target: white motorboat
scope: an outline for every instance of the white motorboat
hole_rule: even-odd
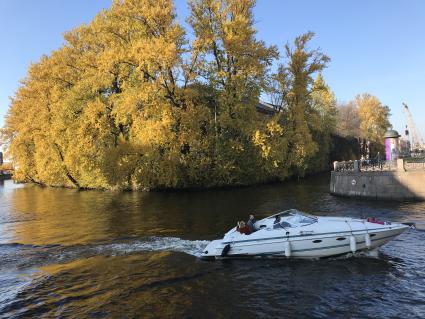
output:
[[[255,257],[260,256],[270,257],[315,258],[334,256],[374,249],[383,245],[410,227],[404,224],[380,221],[373,218],[361,219],[342,217],[323,217],[306,214],[295,209],[291,209],[257,221],[253,224],[253,232],[248,234],[242,233],[240,228],[236,227],[227,232],[222,239],[210,242],[201,254],[201,258]]]

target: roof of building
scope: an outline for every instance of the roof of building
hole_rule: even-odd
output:
[[[384,137],[387,138],[397,138],[401,136],[396,130],[389,130],[385,133]]]
[[[259,101],[256,106],[257,111],[258,111],[265,114],[272,115],[276,113],[277,113],[280,108],[279,106],[270,103]]]

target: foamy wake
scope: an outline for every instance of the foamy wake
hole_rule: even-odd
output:
[[[63,245],[50,245],[42,246],[13,243],[0,244],[0,272],[16,269],[23,269],[57,263],[66,263],[76,259],[86,258],[98,256],[117,256],[129,254],[157,251],[163,251],[180,252],[199,257],[209,241],[203,240],[186,240],[175,237],[159,237],[155,236],[123,241],[118,241],[107,243],[100,243],[85,245],[61,246]],[[3,293],[0,289],[0,300]],[[0,274],[0,281],[2,280]]]
[[[195,256],[199,256],[202,251],[210,241],[202,240],[186,240],[175,237],[162,237],[152,236],[154,237],[149,237],[142,241],[135,241],[123,243],[115,243],[100,245],[94,247],[99,253],[112,255],[116,255],[149,251],[166,251],[181,252]]]
[[[330,258],[337,259],[346,259],[354,257],[359,258],[379,258],[379,253],[378,249],[374,249],[370,250],[360,251],[353,253],[349,253],[336,257],[332,257]]]

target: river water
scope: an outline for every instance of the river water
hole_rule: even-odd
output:
[[[235,189],[154,193],[81,191],[14,184],[10,181],[0,183],[0,318],[330,318],[425,318],[425,203],[369,201],[334,197],[328,194],[329,180],[326,175],[285,183]],[[374,253],[317,260],[254,259],[250,260],[203,261],[196,257],[201,249],[211,240],[221,236],[239,220],[245,219],[253,212],[258,218],[289,208],[295,208],[320,215],[364,217],[371,216],[397,221],[415,221],[419,229],[409,230]]]

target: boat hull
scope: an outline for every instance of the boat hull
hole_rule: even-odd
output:
[[[373,250],[383,245],[397,236],[410,227],[399,224],[396,226],[388,227],[372,231],[361,231],[347,232],[347,231],[305,235],[291,236],[284,236],[268,238],[248,239],[236,241],[229,241],[225,239],[212,241],[204,250],[201,257],[206,258],[268,257],[303,258],[321,258],[334,256],[361,251]],[[228,247],[223,255],[225,246],[229,246]]]

